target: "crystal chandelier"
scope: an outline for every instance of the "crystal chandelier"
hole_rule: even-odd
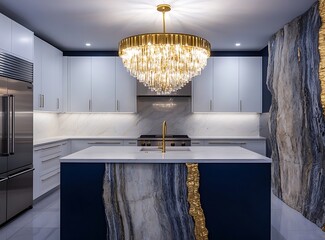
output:
[[[172,10],[169,4],[161,4],[157,6],[157,10],[163,14],[163,33],[149,33],[132,36],[122,39],[119,44],[119,55],[122,59],[124,65],[128,70],[132,76],[136,77],[141,82],[150,89],[160,94],[169,94],[176,91],[184,86],[194,77],[200,74],[202,69],[206,66],[210,53],[210,43],[203,38],[194,35],[175,33],[165,33],[165,12]]]

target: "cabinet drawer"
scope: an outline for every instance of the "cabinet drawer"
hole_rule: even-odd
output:
[[[242,141],[232,141],[216,140],[210,140],[205,142],[206,146],[238,146],[242,147],[245,146],[246,142]]]
[[[124,145],[127,146],[137,146],[137,140],[124,140]]]
[[[121,145],[122,147],[123,143],[123,140],[95,140],[93,141],[88,141],[88,145],[91,146],[117,146]]]
[[[47,174],[43,175],[41,178],[41,184],[40,186],[41,190],[41,194],[43,194],[47,192],[60,184],[60,169],[57,169],[52,171]]]
[[[191,146],[204,146],[204,141],[200,140],[192,140],[191,142]]]
[[[41,175],[42,175],[48,172],[54,170],[52,169],[56,169],[60,167],[60,160],[61,156],[59,153],[58,155],[50,156],[51,157],[47,156],[46,158],[42,158],[41,161]]]
[[[45,157],[51,155],[60,154],[61,150],[60,146],[62,145],[60,144],[57,144],[53,145],[47,145],[39,148],[35,148],[34,152],[38,152],[40,157]]]

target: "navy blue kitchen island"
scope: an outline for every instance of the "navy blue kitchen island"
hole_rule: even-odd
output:
[[[166,153],[142,151],[140,147],[92,147],[66,157],[61,162],[61,240],[72,239],[191,239],[251,239],[270,239],[271,166],[270,159],[238,147],[191,147],[187,153]],[[123,152],[118,159],[118,151]],[[224,157],[232,152],[232,156]],[[134,155],[132,151],[140,152]]]

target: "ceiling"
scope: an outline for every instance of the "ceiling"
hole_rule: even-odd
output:
[[[156,5],[167,2],[172,8],[171,12],[166,13],[166,31],[194,34],[206,38],[211,44],[212,50],[219,51],[234,50],[238,51],[249,50],[260,50],[266,46],[269,38],[291,20],[307,11],[316,0],[160,0],[45,0],[0,0],[0,12],[32,30],[38,36],[64,51],[74,51],[78,50],[89,51],[116,51],[120,40],[131,35],[150,32],[162,32],[162,15],[156,11]],[[235,46],[235,42],[241,42],[240,48]],[[91,47],[85,47],[86,42],[92,43]]]

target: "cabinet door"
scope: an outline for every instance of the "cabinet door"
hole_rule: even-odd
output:
[[[12,49],[12,53],[29,61],[33,62],[34,48],[34,35],[31,31],[17,23],[13,21],[12,22]]]
[[[115,110],[115,57],[92,57],[92,93],[91,112],[114,112]]]
[[[192,106],[193,112],[208,112],[212,111],[213,105],[212,100],[213,102],[213,88],[212,90],[213,82],[213,71],[214,66],[213,62],[213,58],[209,58],[208,61],[207,65],[200,75],[194,78],[193,79],[193,86],[192,91],[193,95],[192,100]]]
[[[34,52],[34,60],[33,75],[34,73],[33,80],[33,100],[34,110],[41,110],[42,106],[41,103],[42,87],[42,52],[43,44],[44,42],[40,39],[36,37],[35,36],[34,43],[35,41]]]
[[[213,110],[216,112],[239,112],[238,91],[238,57],[214,57],[214,93]]]
[[[44,97],[44,111],[58,111],[58,99],[60,95],[62,86],[62,52],[58,50],[52,46],[44,42],[44,47],[42,53],[42,89]]]
[[[11,52],[11,20],[7,17],[1,14],[0,15],[0,48],[8,52]]]
[[[90,112],[91,90],[91,57],[70,57],[68,60],[68,72],[69,90],[68,88],[69,96],[69,106],[68,111],[75,112]]]
[[[261,113],[262,111],[262,57],[240,57],[239,60],[239,89],[240,111],[243,112],[256,112]]]
[[[137,80],[131,76],[124,66],[121,59],[122,58],[116,57],[116,111],[119,112],[136,112],[136,82]]]

